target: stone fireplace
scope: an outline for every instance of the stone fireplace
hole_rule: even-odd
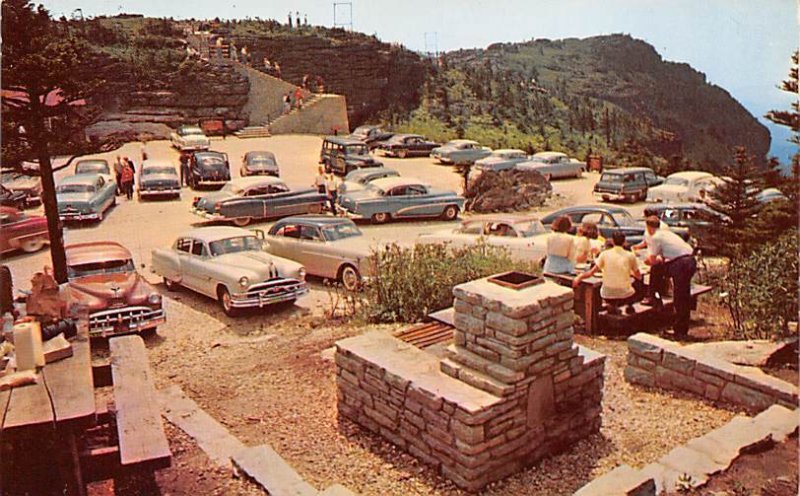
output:
[[[604,362],[606,357],[573,343],[573,290],[548,282],[532,283],[512,274],[499,284],[488,277],[454,287],[454,337],[443,358],[405,343],[385,333],[376,332],[338,341],[336,355],[339,414],[382,436],[424,462],[430,464],[463,489],[474,491],[561,451],[600,428]]]

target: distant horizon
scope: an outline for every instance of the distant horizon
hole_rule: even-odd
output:
[[[667,61],[685,63],[706,75],[708,83],[721,87],[770,130],[771,154],[787,165],[796,147],[787,140],[792,134],[788,128],[775,125],[763,117],[768,111],[789,109],[793,96],[776,88],[788,77],[792,55],[800,43],[797,2],[790,0],[704,0],[609,0],[601,3],[593,0],[441,0],[435,4],[422,0],[407,0],[401,3],[374,0],[369,2],[331,0],[274,0],[266,2],[243,0],[228,4],[207,0],[198,0],[190,3],[141,0],[134,2],[103,0],[42,0],[55,19],[62,15],[69,17],[79,8],[86,17],[124,13],[183,19],[272,19],[285,23],[289,12],[308,15],[309,24],[334,27],[334,8],[337,26],[352,23],[353,30],[377,37],[385,42],[399,43],[416,52],[447,52],[460,49],[485,48],[494,43],[517,43],[544,38],[553,40],[619,34],[626,34],[649,43]]]

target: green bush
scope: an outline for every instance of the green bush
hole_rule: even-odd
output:
[[[399,322],[416,322],[433,312],[449,307],[453,303],[452,288],[456,285],[497,273],[512,270],[539,271],[534,265],[516,262],[511,259],[506,249],[482,244],[465,248],[455,248],[442,244],[416,245],[412,248],[402,248],[394,244],[374,254],[375,274],[364,290],[364,300],[361,310],[366,321],[376,323]]]
[[[731,315],[734,335],[740,339],[760,339],[779,338],[789,334],[789,322],[797,319],[798,311],[798,280],[800,276],[798,262],[798,235],[796,231],[786,234],[773,243],[763,245],[751,253],[734,258],[723,281],[723,289],[726,294],[725,301]]]

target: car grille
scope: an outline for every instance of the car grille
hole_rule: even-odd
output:
[[[128,307],[104,310],[92,313],[89,317],[89,329],[90,335],[94,335],[101,334],[105,335],[135,331],[145,328],[150,327],[154,320],[162,321],[166,317],[163,308],[154,309],[144,306],[130,306]]]
[[[151,190],[163,190],[178,189],[178,183],[165,180],[159,181],[154,181],[143,184],[144,189]]]
[[[279,278],[256,284],[250,286],[245,294],[249,297],[268,296],[277,295],[296,291],[304,286],[304,283],[295,279],[291,279]]]

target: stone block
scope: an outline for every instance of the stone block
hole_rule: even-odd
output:
[[[743,385],[732,382],[728,382],[723,388],[720,395],[720,399],[736,405],[744,407],[751,411],[760,411],[765,409],[775,403],[775,398],[762,392],[755,390]]]
[[[663,367],[679,372],[686,375],[692,375],[696,361],[680,353],[672,350],[665,350],[663,356],[661,363]]]
[[[700,395],[704,394],[705,386],[702,382],[690,376],[685,375],[677,371],[660,366],[657,366],[655,372],[655,380],[657,386],[668,389],[676,389],[691,392]]]
[[[549,357],[550,356],[558,355],[562,352],[572,349],[572,341],[560,341],[552,344],[545,349],[545,355]]]
[[[657,362],[661,361],[663,349],[672,349],[675,345],[671,342],[646,333],[638,333],[628,338],[627,342],[629,351],[636,354]]]
[[[408,399],[421,405],[426,409],[433,411],[441,409],[443,400],[441,397],[429,391],[420,388],[413,384],[411,384],[408,390]]]
[[[527,418],[527,427],[533,429],[543,426],[546,421],[552,417],[555,412],[555,397],[553,379],[546,376],[539,378],[530,385],[528,391],[527,408],[526,412]]]
[[[423,433],[423,437],[427,433],[440,444],[449,445],[454,442],[454,438],[453,434],[449,432],[445,429],[440,428],[432,424],[426,425],[425,433]]]
[[[486,316],[486,325],[487,325],[500,332],[514,336],[521,336],[528,333],[528,327],[525,321],[511,318],[501,313],[495,312],[489,312]]]
[[[410,381],[398,375],[389,372],[385,372],[384,379],[388,385],[395,389],[402,391],[405,391],[410,383]]]
[[[346,357],[343,353],[335,353],[334,358],[336,365],[341,368],[355,374],[359,371],[363,371],[364,364],[356,359]]]
[[[707,399],[713,401],[719,401],[721,392],[721,387],[710,384],[706,384],[703,395]]]
[[[697,361],[695,371],[704,374],[716,376],[726,381],[732,381],[734,377],[738,372],[738,367],[730,363],[717,359],[707,357],[703,357],[702,359]]]
[[[532,315],[534,315],[541,311],[542,306],[538,300],[527,305],[521,305],[512,307],[501,304],[499,310],[506,316],[513,319],[523,319]]]
[[[529,345],[528,349],[530,353],[534,353],[538,351],[543,350],[558,340],[555,332],[549,332],[539,339],[533,342]]]
[[[574,493],[574,496],[656,496],[655,483],[653,479],[642,474],[628,465],[621,465],[609,472],[593,480]]]
[[[485,438],[484,426],[480,425],[467,425],[455,419],[451,421],[451,429],[456,438],[467,444],[474,445],[483,442]]]
[[[420,414],[425,421],[427,425],[436,427],[442,430],[447,430],[449,427],[449,416],[445,415],[442,411],[434,411],[423,409]]]
[[[474,335],[468,335],[468,340],[466,347],[466,349],[493,363],[499,362],[501,355],[494,351],[488,349],[478,344]],[[470,342],[469,340],[470,336],[476,341]]]
[[[493,351],[503,356],[514,358],[520,358],[526,355],[526,351],[525,346],[514,346],[493,338],[483,337],[479,337],[475,340],[477,344]]]
[[[508,384],[513,384],[525,378],[525,373],[505,367],[500,364],[492,364],[487,367],[486,373],[491,376],[499,380]]]
[[[567,361],[579,355],[579,348],[574,344],[571,348],[558,354],[558,361]]]
[[[800,410],[797,409],[793,410],[778,405],[774,405],[755,416],[753,420],[757,425],[770,431],[775,442],[783,442],[789,436],[793,436],[797,434],[800,423]]]
[[[449,376],[458,379],[458,372],[462,366],[448,358],[445,358],[440,361],[440,368],[441,372]]]
[[[633,353],[627,353],[627,363],[632,366],[645,370],[654,371],[657,364],[655,361],[642,357],[644,356],[637,355]]]
[[[467,303],[471,305],[481,305],[482,301],[480,295],[468,290],[463,287],[465,285],[460,285],[453,288],[453,294],[456,300],[462,300]]]
[[[420,460],[424,463],[438,469],[440,462],[436,457],[425,451],[416,445],[408,445],[407,449],[411,455]]]
[[[472,310],[477,306],[470,303],[463,299],[455,298],[453,306],[455,312],[470,315],[472,314]]]
[[[387,428],[395,431],[398,427],[397,423],[374,408],[365,407],[363,410],[364,414],[379,425]]]
[[[694,377],[703,382],[720,388],[724,385],[726,381],[720,377],[716,375],[709,374],[702,371],[698,367],[693,372]]]
[[[466,336],[464,332],[458,330],[454,330],[453,334],[455,346],[460,346],[462,347],[466,345]]]
[[[781,399],[788,402],[797,403],[798,396],[797,387],[792,384],[769,375],[763,372],[759,369],[754,369],[747,367],[740,367],[740,372],[734,376],[734,382],[748,387],[764,393],[776,399]]]
[[[311,496],[316,495],[318,491],[304,480],[288,463],[267,444],[243,449],[232,457],[233,464],[270,494],[275,495]]]
[[[476,318],[471,315],[460,313],[456,313],[454,317],[454,325],[456,329],[470,335],[483,335],[484,331],[484,320]]]
[[[419,415],[413,412],[407,410],[403,412],[403,418],[415,427],[420,430],[424,430],[426,423],[425,419]]]
[[[383,427],[380,427],[379,434],[386,439],[395,445],[402,449],[406,449],[407,445],[407,441],[400,435],[399,435],[395,429],[391,429]]]
[[[624,377],[630,384],[637,384],[650,387],[654,387],[656,385],[654,371],[653,372],[645,370],[629,365],[624,370]]]
[[[514,386],[503,382],[491,376],[475,370],[463,366],[459,371],[458,379],[474,387],[499,397],[508,396],[514,392]]]
[[[704,484],[708,479],[709,475],[723,470],[727,468],[728,464],[714,460],[711,456],[704,452],[694,450],[688,447],[681,446],[672,450],[658,460],[659,464],[672,468],[679,472],[687,474],[700,485]]]
[[[729,422],[721,427],[703,436],[705,438],[716,445],[717,454],[727,456],[734,459],[742,453],[756,450],[768,445],[773,442],[771,431],[766,426],[754,422],[753,419],[742,416],[736,416]]]
[[[355,386],[359,386],[360,382],[358,376],[346,369],[340,369],[338,376],[339,379]]]
[[[539,360],[528,368],[527,374],[532,376],[542,374],[544,373],[555,364],[555,357],[550,357],[542,360]]]

